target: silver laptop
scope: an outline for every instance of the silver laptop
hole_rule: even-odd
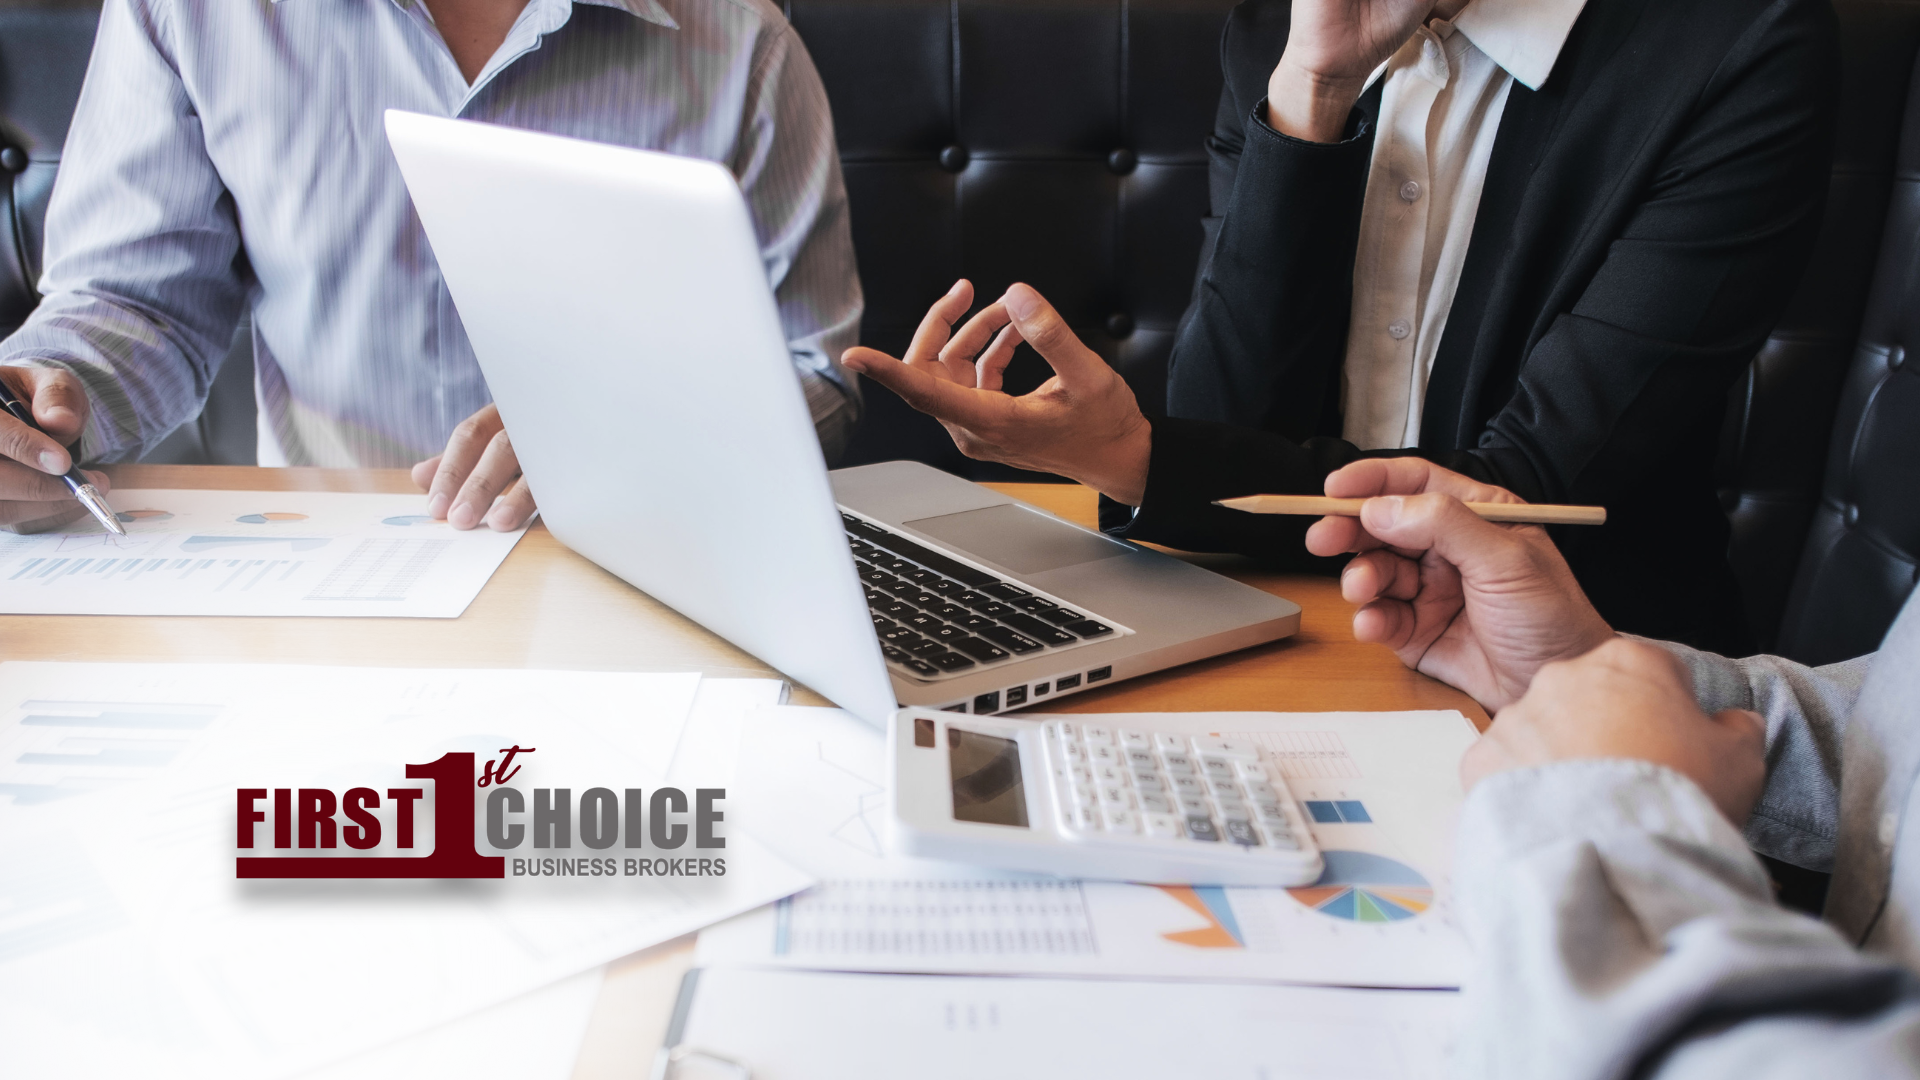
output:
[[[548,527],[567,546],[869,722],[882,724],[901,703],[985,714],[1045,704],[1061,696],[1282,637],[1298,630],[1299,606],[1162,554],[1116,540],[921,464],[900,462],[827,471],[785,339],[747,208],[733,176],[716,163],[390,110],[387,134],[449,288]]]

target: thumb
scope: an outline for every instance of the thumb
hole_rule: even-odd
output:
[[[1431,551],[1469,576],[1469,571],[1504,568],[1525,554],[1508,529],[1483,520],[1452,495],[1430,494],[1408,496],[1385,496],[1368,499],[1361,507],[1360,521],[1370,535],[1391,547],[1413,554]]]
[[[24,371],[27,389],[31,397],[31,407],[35,420],[50,437],[64,445],[80,435],[87,411],[87,396],[78,381],[70,372],[55,368],[29,368]]]
[[[1002,301],[1020,335],[1044,358],[1068,387],[1084,386],[1097,377],[1103,378],[1112,372],[1107,363],[1077,338],[1056,311],[1037,291],[1022,283],[1016,283],[1002,296]]]
[[[1712,721],[1743,741],[1750,741],[1764,749],[1767,731],[1766,721],[1760,714],[1751,710],[1737,709],[1726,709],[1711,716]]]

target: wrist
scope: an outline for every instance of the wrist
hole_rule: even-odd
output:
[[[1143,501],[1151,453],[1152,427],[1145,417],[1136,413],[1126,429],[1113,441],[1110,452],[1102,457],[1101,468],[1097,474],[1074,478],[1104,495],[1128,506],[1137,507]]]
[[[1266,121],[1276,132],[1309,142],[1332,143],[1342,141],[1350,114],[1365,85],[1365,77],[1330,76],[1298,67],[1283,57],[1269,79]]]

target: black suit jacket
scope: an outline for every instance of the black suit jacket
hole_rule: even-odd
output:
[[[1538,502],[1603,503],[1611,515],[1606,527],[1556,530],[1556,539],[1596,605],[1618,628],[1728,651],[1749,652],[1744,616],[1726,557],[1728,527],[1710,475],[1729,386],[1763,341],[1809,258],[1826,191],[1839,71],[1836,22],[1827,0],[1589,0],[1541,90],[1514,84],[1500,123],[1465,264],[1427,388],[1420,441],[1414,452]],[[1314,145],[1276,134],[1263,121],[1266,78],[1286,45],[1289,0],[1248,0],[1231,14],[1221,46],[1226,84],[1211,147],[1213,214],[1196,289],[1170,361],[1169,418],[1157,418],[1147,497],[1123,535],[1198,550],[1236,550],[1303,567],[1314,563],[1300,544],[1306,521],[1239,514],[1208,505],[1213,498],[1258,492],[1320,492],[1325,473],[1364,454],[1341,439],[1340,387],[1356,240],[1380,94],[1377,84],[1354,110],[1346,142]]]

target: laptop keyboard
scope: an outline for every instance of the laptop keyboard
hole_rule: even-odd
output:
[[[865,520],[842,513],[845,530],[886,661],[898,671],[924,681],[969,673],[981,667],[1074,647],[1115,635],[1114,626],[1036,594],[1031,590],[927,548]]]

